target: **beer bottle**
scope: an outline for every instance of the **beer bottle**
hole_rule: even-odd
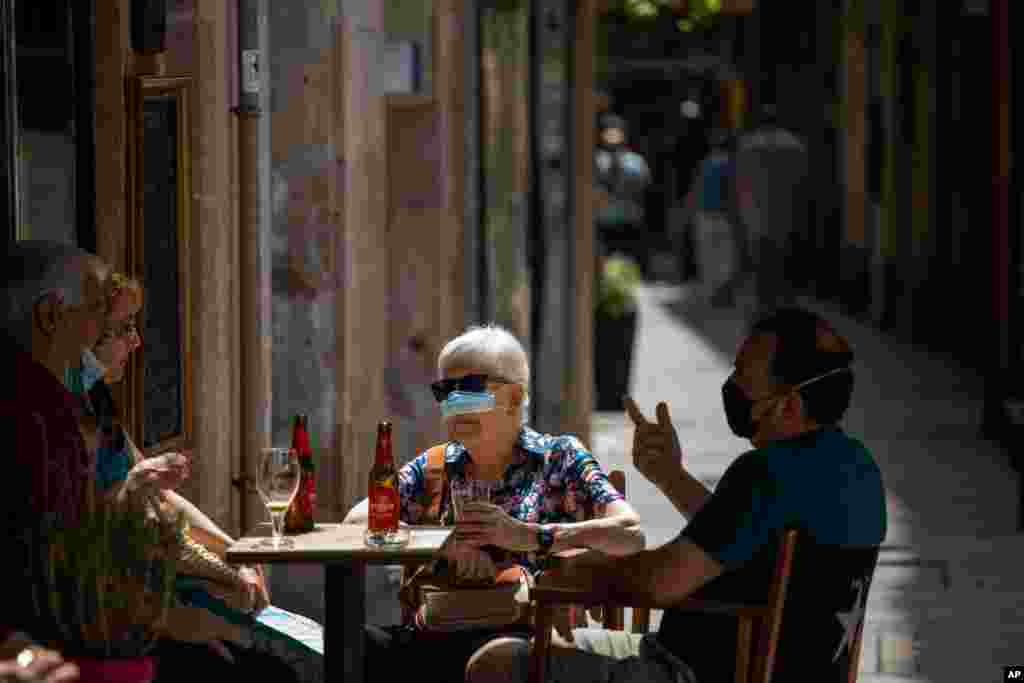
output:
[[[292,448],[296,451],[301,470],[301,477],[298,491],[285,517],[285,532],[291,534],[308,532],[315,529],[315,515],[316,487],[315,470],[308,429],[308,415],[296,415],[293,428]]]
[[[365,539],[367,544],[373,546],[388,546],[403,545],[408,539],[408,534],[402,534],[399,527],[400,511],[400,502],[397,475],[392,449],[392,431],[391,422],[382,421],[378,424],[374,463],[369,475],[368,498],[368,521]]]

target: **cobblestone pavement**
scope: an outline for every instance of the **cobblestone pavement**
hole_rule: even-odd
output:
[[[908,681],[934,683],[996,680],[1004,665],[1024,663],[1024,537],[1015,530],[1018,476],[1001,450],[979,438],[982,379],[945,357],[908,346],[810,300],[800,303],[825,315],[849,339],[857,355],[857,382],[853,404],[843,426],[867,444],[882,468],[888,492],[889,531],[870,595],[860,678],[862,682]],[[713,309],[700,302],[686,285],[645,285],[640,291],[640,315],[630,390],[641,409],[652,418],[657,401],[667,401],[690,470],[712,488],[730,462],[750,445],[731,434],[721,409],[720,389],[745,330],[742,301],[739,309]],[[622,413],[596,413],[593,421],[592,447],[606,468],[626,470],[628,498],[644,519],[651,547],[675,537],[685,523],[664,498],[632,468],[627,456],[633,429]]]

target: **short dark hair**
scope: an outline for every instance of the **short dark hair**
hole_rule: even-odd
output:
[[[774,334],[777,341],[771,364],[771,373],[778,382],[792,386],[836,369],[847,369],[816,381],[799,390],[804,402],[807,417],[819,424],[834,424],[840,421],[850,405],[854,382],[854,372],[850,367],[855,357],[847,342],[820,315],[795,307],[786,307],[769,313],[753,324],[751,334]]]

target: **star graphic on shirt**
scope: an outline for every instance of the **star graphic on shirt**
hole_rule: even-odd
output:
[[[844,647],[848,647],[852,645],[865,612],[866,601],[865,588],[867,582],[861,578],[856,578],[851,585],[858,591],[853,605],[849,611],[836,613],[837,618],[844,628],[844,633],[832,661],[837,661]]]

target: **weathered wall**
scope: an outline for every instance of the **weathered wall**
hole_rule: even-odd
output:
[[[292,419],[296,413],[308,413],[319,467],[321,490],[329,486],[336,477],[333,458],[324,457],[335,441],[337,386],[335,377],[336,299],[342,282],[345,242],[338,237],[341,224],[335,200],[343,195],[342,177],[343,152],[335,127],[340,73],[332,69],[336,59],[335,28],[340,18],[339,2],[311,3],[269,3],[271,91],[271,141],[273,388],[272,438],[275,444],[290,444]]]

